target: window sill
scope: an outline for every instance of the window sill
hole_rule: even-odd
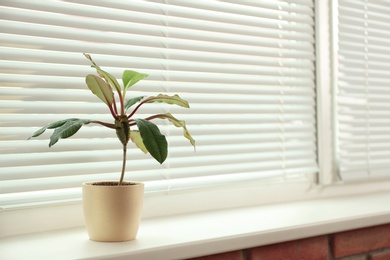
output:
[[[322,199],[288,203],[248,207],[172,216],[146,219],[142,222],[137,240],[120,243],[105,243],[89,241],[84,228],[76,228],[17,236],[3,237],[0,241],[0,259],[49,259],[54,257],[58,259],[181,259],[258,246],[353,229],[382,224],[390,223],[390,192],[379,193],[356,196]]]

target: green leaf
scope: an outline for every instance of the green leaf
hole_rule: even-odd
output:
[[[135,104],[144,98],[146,96],[138,96],[140,97],[136,97],[129,99],[128,98],[125,102],[125,110],[126,110],[131,107],[131,106]]]
[[[124,86],[124,93],[126,92],[128,88],[129,88],[135,84],[139,81],[143,79],[149,75],[145,74],[130,70],[125,70],[122,75],[122,79]]]
[[[30,139],[34,137],[37,137],[44,133],[46,130],[47,129],[53,129],[61,126],[66,123],[66,122],[71,119],[65,119],[67,120],[62,120],[51,123],[41,128],[35,132],[34,132],[32,136],[27,139]]]
[[[158,127],[153,123],[149,121],[142,119],[135,119],[137,125],[144,144],[146,148],[153,157],[161,164],[164,162],[167,157],[168,151],[168,145],[165,137],[160,131]]]
[[[96,69],[98,73],[101,77],[105,78],[105,79],[112,87],[113,85],[119,94],[121,90],[121,87],[115,77],[109,73],[103,70],[98,66],[96,65],[92,65],[92,67]]]
[[[95,68],[100,76],[104,78],[110,85],[115,87],[118,93],[120,93],[121,88],[115,77],[103,70],[95,63],[90,55],[86,53],[83,53],[85,57],[89,60],[90,60],[93,65],[91,67]]]
[[[179,120],[172,116],[172,114],[168,113],[164,114],[158,114],[154,116],[154,117],[162,119],[167,119],[177,127],[182,127],[183,129],[183,136],[188,139],[194,148],[195,148],[195,141],[190,134],[190,133],[186,127],[186,124],[184,120]]]
[[[141,150],[146,154],[148,153],[148,151],[145,146],[143,142],[142,138],[140,134],[140,131],[136,130],[131,130],[130,133],[130,138],[133,143]]]
[[[94,94],[105,103],[110,107],[114,101],[114,94],[110,86],[105,83],[102,79],[94,75],[90,74],[86,76],[86,83],[88,87],[92,92]]]
[[[49,147],[53,146],[56,142],[57,143],[60,138],[64,139],[72,136],[84,125],[88,124],[92,122],[91,120],[84,119],[70,118],[72,119],[68,119],[55,122],[51,123],[35,132],[29,139],[36,137],[42,134],[47,129],[55,129],[55,130],[51,136],[50,139]]]
[[[144,100],[144,103],[162,102],[164,103],[178,105],[185,108],[189,108],[189,103],[185,100],[180,98],[177,94],[173,96],[163,95],[165,94],[160,94],[157,96],[153,96],[148,98]]]

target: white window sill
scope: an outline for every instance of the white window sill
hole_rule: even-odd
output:
[[[191,214],[146,219],[142,222],[137,240],[123,243],[105,243],[89,241],[84,228],[78,228],[16,236],[4,237],[0,240],[0,259],[144,259],[181,259],[229,251],[314,236],[386,223],[390,223],[390,192],[348,197],[342,197],[260,206],[230,209]]]

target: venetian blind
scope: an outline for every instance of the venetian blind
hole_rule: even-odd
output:
[[[389,135],[390,117],[390,86],[389,82],[390,56],[389,48],[390,40],[390,1],[344,1],[339,1],[338,31],[338,68],[338,124],[340,172],[343,179],[350,179],[389,176],[390,139]]]
[[[147,192],[199,187],[244,180],[256,180],[276,176],[288,178],[298,174],[313,174],[317,172],[316,155],[314,15],[313,1],[306,0],[294,1],[181,1],[177,0],[155,1],[86,1],[76,0],[58,1],[2,0],[0,4],[1,69],[0,106],[1,163],[0,182],[1,201],[3,205],[80,199],[80,183],[87,181],[119,178],[121,163],[121,146],[113,131],[99,126],[85,126],[72,139],[61,140],[49,150],[47,137],[26,141],[29,136],[40,127],[56,120],[71,117],[110,120],[107,108],[85,86],[84,77],[93,71],[81,53],[88,52],[101,67],[119,79],[124,68],[149,74],[148,78],[140,82],[129,91],[128,95],[178,94],[191,104],[190,110],[167,105],[145,106],[139,117],[153,113],[170,112],[180,119],[186,120],[188,128],[197,143],[196,153],[182,134],[182,130],[163,122],[158,122],[169,142],[169,157],[162,166],[130,144],[126,179],[145,182]]]

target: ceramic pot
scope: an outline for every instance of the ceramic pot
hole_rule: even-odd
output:
[[[85,222],[89,237],[91,240],[107,242],[116,242],[127,241],[135,239],[137,234],[140,222],[143,203],[144,187],[144,183],[134,182],[126,182],[125,185],[117,186],[118,182],[114,181],[101,181],[97,182],[91,182],[83,183],[82,187],[83,195],[83,205]]]

